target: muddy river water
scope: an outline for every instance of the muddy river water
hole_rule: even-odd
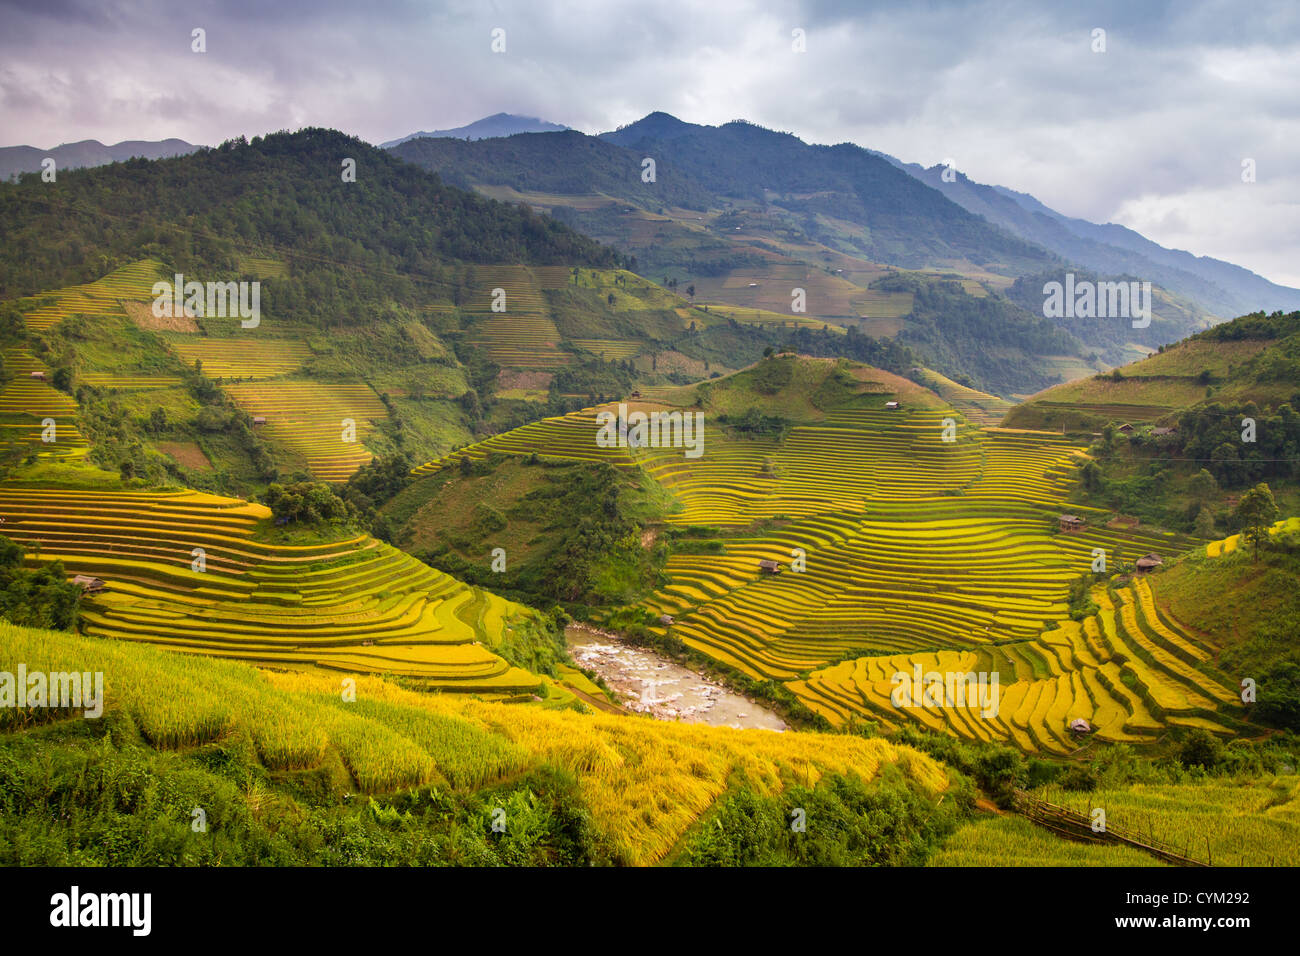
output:
[[[566,630],[566,640],[573,659],[581,667],[599,674],[618,697],[623,706],[630,711],[649,714],[658,719],[743,728],[763,728],[780,731],[787,727],[778,715],[716,682],[652,651],[623,642],[615,635],[578,625],[570,625]]]

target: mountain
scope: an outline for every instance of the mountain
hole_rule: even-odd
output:
[[[1017,275],[1060,267],[1057,256],[988,224],[877,156],[854,146],[814,147],[788,135],[738,121],[718,128],[690,124],[663,113],[657,113],[599,138],[572,131],[469,142],[427,138],[399,144],[391,152],[439,175],[444,181],[500,199],[529,204],[632,257],[633,268],[681,290],[710,314],[775,329],[807,325],[848,328],[915,347],[920,363],[965,385],[1005,395],[1027,394],[1067,377],[1096,370],[1088,342],[991,290],[1009,287]],[[800,339],[799,349],[863,359],[861,351],[819,351]],[[733,368],[745,364],[734,354],[722,360]]]
[[[979,184],[957,171],[948,182],[943,177],[946,168],[940,165],[927,168],[879,153],[882,157],[938,191],[970,212],[1024,239],[1049,249],[1068,261],[1110,276],[1128,275],[1151,281],[1194,302],[1201,310],[1219,317],[1243,314],[1258,309],[1300,309],[1300,290],[1281,286],[1231,263],[1164,247],[1117,223],[1101,225],[1062,215],[1030,195],[1000,186]]]
[[[40,172],[44,158],[51,157],[55,160],[57,170],[98,166],[134,158],[157,159],[184,155],[194,152],[199,147],[179,139],[173,138],[161,141],[124,141],[107,147],[94,139],[68,144],[62,144],[47,151],[28,146],[0,147],[0,180],[7,180],[19,173]]]
[[[465,188],[480,186],[507,186],[517,191],[572,195],[598,194],[638,204],[669,205],[703,212],[716,200],[712,192],[695,181],[687,172],[665,163],[654,182],[644,183],[640,176],[640,159],[616,144],[570,130],[542,135],[522,134],[485,141],[429,137],[405,141],[390,149],[395,156],[437,173],[443,181]]]
[[[318,291],[301,290],[307,315],[329,312],[328,301],[363,282],[371,288],[389,287],[397,298],[409,298],[412,279],[439,288],[441,266],[457,262],[501,262],[613,266],[619,256],[554,221],[450,187],[354,137],[330,130],[309,129],[225,142],[219,147],[156,163],[80,170],[60,181],[62,201],[78,211],[48,205],[38,181],[0,190],[0,207],[6,227],[5,255],[0,255],[0,296],[26,295],[69,282],[82,282],[102,276],[104,260],[122,262],[161,252],[189,271],[228,269],[233,255],[255,249],[280,252],[294,260],[294,270],[279,284],[292,286],[316,272],[335,275]],[[357,160],[357,182],[342,182],[339,156]],[[24,254],[36,249],[68,248],[69,256]],[[93,252],[79,243],[89,227],[97,231]],[[212,244],[206,247],[194,242],[192,230],[200,231]]]
[[[1154,426],[1176,426],[1182,414],[1215,406],[1229,417],[1253,403],[1257,410],[1277,410],[1284,404],[1300,405],[1300,312],[1268,314],[1257,312],[1222,323],[1170,345],[1147,358],[1102,374],[1061,384],[1036,394],[1010,411],[1003,424],[1009,427],[1084,432],[1100,431],[1105,425],[1131,424],[1141,433]],[[1287,472],[1291,467],[1295,449],[1278,449],[1277,463]],[[1256,447],[1267,443],[1261,438]]]
[[[721,199],[748,201],[778,207],[806,223],[811,235],[880,262],[912,269],[975,265],[1003,275],[1056,263],[1054,254],[990,225],[929,188],[922,188],[887,161],[856,145],[819,146],[807,144],[793,136],[740,120],[716,127],[685,123],[663,113],[653,113],[642,120],[600,137],[637,155],[665,163],[671,163]],[[836,221],[856,227],[856,236],[840,238],[833,235]]]
[[[633,356],[646,342],[602,343],[605,328],[648,330],[666,339],[684,333],[689,322],[673,310],[682,300],[620,270],[621,256],[546,216],[457,189],[377,148],[335,131],[312,129],[230,142],[182,157],[73,170],[59,176],[57,196],[36,177],[0,188],[5,241],[0,251],[0,300],[0,338],[0,383],[20,393],[0,410],[17,414],[6,426],[54,419],[64,439],[44,446],[25,426],[0,434],[0,468],[69,453],[157,484],[171,480],[213,491],[246,494],[279,479],[344,481],[376,456],[428,456],[531,418],[579,407],[588,392],[614,393],[613,372],[591,352],[563,348],[557,322],[588,345]],[[164,317],[152,314],[153,284],[178,274],[209,287],[228,282],[258,289],[258,321],[248,324],[219,307]],[[356,160],[355,183],[340,176],[340,156]],[[34,372],[48,380],[24,395],[21,380]],[[774,342],[769,335],[744,346],[755,357]],[[563,368],[565,388],[549,391],[552,376]]]
[[[520,116],[503,112],[486,117],[467,125],[451,129],[417,132],[380,144],[380,148],[391,148],[407,141],[420,138],[447,138],[476,140],[511,136],[522,133],[556,132],[569,129],[565,126],[552,123],[533,117]]]

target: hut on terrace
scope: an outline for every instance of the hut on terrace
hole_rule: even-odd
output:
[[[254,416],[251,423],[255,426],[264,425],[266,424],[267,420],[265,416]]]
[[[776,561],[767,559],[759,560],[759,568],[763,573],[774,574],[779,574],[781,571],[781,567]]]
[[[40,370],[35,370],[30,372],[30,378],[35,380],[45,381],[45,372]]]
[[[898,410],[901,406],[900,402],[896,401],[890,401],[885,404],[885,408],[889,410]]]
[[[1070,514],[1061,514],[1058,519],[1060,530],[1066,532],[1071,532],[1080,530],[1084,528],[1086,523],[1084,519],[1076,515]]]
[[[1134,430],[1134,426],[1129,423],[1125,423],[1118,427],[1118,431],[1122,432],[1126,434],[1131,434]]]
[[[81,587],[83,592],[87,594],[95,594],[103,592],[107,586],[105,581],[96,577],[85,575],[77,575],[72,578],[72,583]]]
[[[658,619],[659,623],[665,626],[671,626],[674,622],[674,618],[670,615],[666,614],[661,614]]]
[[[1145,555],[1138,559],[1135,563],[1136,569],[1140,572],[1146,572],[1163,565],[1163,559],[1153,552]]]

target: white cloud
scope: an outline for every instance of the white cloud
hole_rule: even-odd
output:
[[[254,2],[206,0],[184,9],[161,0],[52,0],[10,4],[0,42],[0,125],[9,144],[51,146],[63,141],[180,138],[203,143],[304,125],[332,126],[377,143],[418,129],[457,126],[500,110],[533,115],[591,132],[613,128],[657,109],[709,124],[741,117],[821,143],[851,141],[929,166],[951,156],[970,178],[1026,191],[1067,215],[1124,223],[1161,243],[1238,262],[1278,281],[1300,285],[1300,236],[1291,224],[1300,198],[1300,101],[1300,8],[1283,0],[1252,3],[1247,10],[1225,0],[1149,5],[1113,0],[1048,8],[1025,0],[911,3],[800,2],[641,0],[570,3],[512,0],[486,6],[462,0],[433,6],[412,0]],[[1260,180],[1245,200],[1238,180],[1241,157],[1257,158]],[[207,29],[208,53],[190,53],[190,29]],[[490,53],[490,29],[507,29],[507,54]],[[1091,52],[1091,29],[1107,29],[1107,53]],[[790,30],[806,30],[808,52],[791,52]]]

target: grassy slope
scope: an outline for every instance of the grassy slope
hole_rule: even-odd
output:
[[[1178,411],[1209,401],[1230,405],[1253,401],[1262,408],[1275,407],[1292,399],[1296,391],[1295,358],[1300,349],[1300,313],[1281,319],[1268,337],[1225,338],[1233,325],[1245,325],[1250,317],[1195,335],[1146,358],[1118,370],[1120,378],[1103,374],[1068,382],[1035,394],[1009,412],[1003,423],[1012,427],[1098,431],[1106,424],[1170,422]]]
[[[1228,555],[1214,558],[1198,552],[1190,554],[1152,580],[1157,602],[1180,620],[1194,622],[1201,631],[1213,635],[1223,650],[1224,664],[1242,675],[1260,675],[1279,660],[1296,657],[1295,628],[1300,622],[1300,563],[1295,554],[1264,550],[1257,563],[1245,545]]]
[[[6,710],[0,714],[0,790],[6,863],[161,863],[606,862],[646,864],[660,860],[725,790],[739,782],[764,798],[829,775],[872,780],[894,763],[923,800],[937,798],[950,785],[946,772],[927,756],[878,740],[668,724],[625,717],[557,712],[410,692],[375,678],[360,679],[353,704],[342,701],[339,677],[268,673],[244,665],[186,657],[152,648],[0,625],[4,659],[24,662],[30,671],[103,671],[107,709],[104,719],[49,722],[54,712]],[[202,835],[189,830],[193,807],[206,808],[210,830]],[[494,806],[507,808],[506,834],[489,834]],[[354,799],[357,794],[389,794],[377,803]],[[131,778],[154,781],[142,790],[126,785]]]
[[[1059,837],[1019,816],[982,817],[968,823],[951,836],[927,861],[927,865],[940,867],[1041,866],[1080,867],[1163,866],[1154,856],[1128,846],[1075,843]]]

